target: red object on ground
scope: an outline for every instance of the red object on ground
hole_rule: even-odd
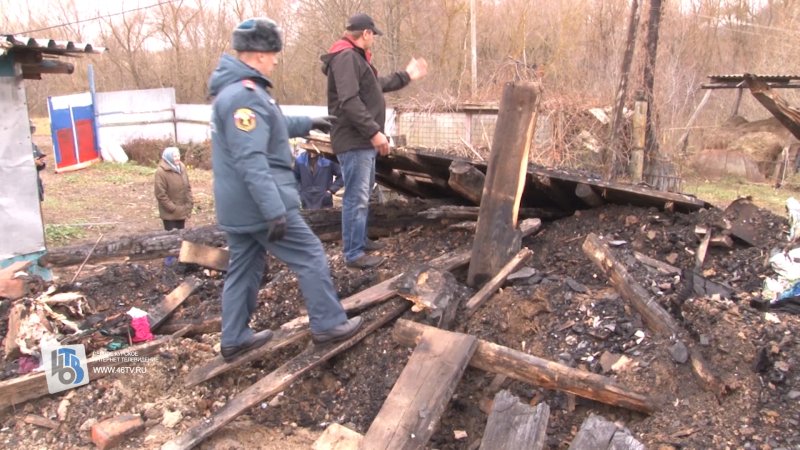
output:
[[[150,327],[149,321],[147,316],[143,316],[136,318],[132,319],[131,323],[131,327],[133,328],[135,333],[132,339],[134,343],[149,341],[155,339],[151,332]]]

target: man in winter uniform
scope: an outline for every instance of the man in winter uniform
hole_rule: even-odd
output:
[[[376,267],[384,262],[384,258],[374,255],[366,255],[367,251],[379,250],[382,245],[367,238],[367,221],[370,193],[375,181],[375,166],[376,152],[383,156],[389,154],[389,142],[384,133],[386,103],[382,93],[398,90],[427,74],[427,64],[424,59],[412,59],[404,71],[400,71],[381,77],[371,63],[372,57],[371,51],[376,35],[383,35],[369,15],[357,14],[349,18],[344,36],[330,47],[327,54],[322,56],[322,71],[327,77],[328,113],[337,117],[331,133],[332,148],[341,164],[345,188],[342,207],[342,228],[344,259],[348,266],[363,269]]]
[[[328,262],[321,243],[299,214],[300,201],[293,172],[289,138],[304,136],[313,128],[327,133],[331,127],[327,118],[285,117],[267,89],[273,86],[268,76],[273,70],[282,47],[282,39],[278,25],[269,18],[251,18],[240,23],[233,32],[232,44],[237,56],[223,55],[209,81],[210,93],[214,98],[212,110],[212,160],[216,214],[219,227],[226,232],[230,255],[222,296],[222,322],[221,353],[226,362],[265,343],[273,336],[269,329],[256,333],[247,325],[257,305],[259,284],[265,265],[266,251],[281,260],[296,274],[309,316],[312,339],[319,344],[346,339],[356,333],[362,322],[360,317],[348,319],[339,301],[330,276]]]
[[[298,155],[295,161],[294,168],[295,177],[298,183],[302,206],[305,209],[318,209],[333,207],[333,196],[343,185],[341,170],[339,164],[326,158],[320,156],[319,152],[314,150],[308,150]]]

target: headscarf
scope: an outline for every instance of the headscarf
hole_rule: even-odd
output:
[[[176,164],[175,159],[176,154],[179,158],[180,156],[179,149],[176,147],[166,147],[162,154],[162,159],[168,164],[171,169],[177,173],[181,173],[180,164]]]

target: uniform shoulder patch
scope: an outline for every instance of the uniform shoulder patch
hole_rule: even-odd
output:
[[[245,79],[241,81],[243,82],[242,83],[245,88],[249,90],[255,90],[256,88],[256,83],[249,79]]]
[[[248,132],[252,131],[256,126],[256,115],[251,109],[247,108],[238,108],[234,113],[235,127],[243,131]]]

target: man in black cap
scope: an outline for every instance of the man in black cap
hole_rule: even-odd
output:
[[[322,71],[327,77],[328,112],[338,118],[331,131],[332,148],[341,165],[345,187],[342,206],[342,229],[344,258],[347,266],[362,269],[377,267],[384,262],[384,258],[374,255],[366,255],[367,251],[379,250],[382,245],[367,238],[367,221],[370,193],[375,181],[375,166],[376,152],[385,157],[389,152],[389,142],[384,133],[386,104],[383,93],[398,90],[427,74],[427,64],[424,59],[412,58],[405,70],[379,77],[377,69],[371,64],[371,50],[376,36],[383,34],[376,26],[372,18],[366,14],[360,13],[349,18],[344,36],[333,44],[325,55],[321,57],[323,64]]]
[[[295,160],[294,170],[303,209],[320,209],[333,207],[333,196],[343,185],[341,170],[338,163],[321,156],[319,151],[312,144],[311,148],[299,154]]]
[[[362,322],[360,316],[348,320],[333,285],[326,255],[319,239],[310,229],[299,213],[300,201],[292,168],[293,158],[288,138],[306,136],[312,128],[328,132],[331,125],[327,118],[285,117],[267,89],[273,85],[268,77],[276,66],[283,39],[277,24],[268,18],[251,18],[240,23],[233,32],[232,44],[237,56],[223,55],[209,82],[209,92],[214,98],[212,110],[212,158],[215,204],[218,225],[226,234],[230,255],[222,295],[221,354],[227,362],[266,343],[273,335],[268,329],[254,334],[248,324],[258,304],[259,282],[265,269],[266,251],[283,262],[296,274],[308,313],[312,339],[319,344],[346,339],[357,332]]]

